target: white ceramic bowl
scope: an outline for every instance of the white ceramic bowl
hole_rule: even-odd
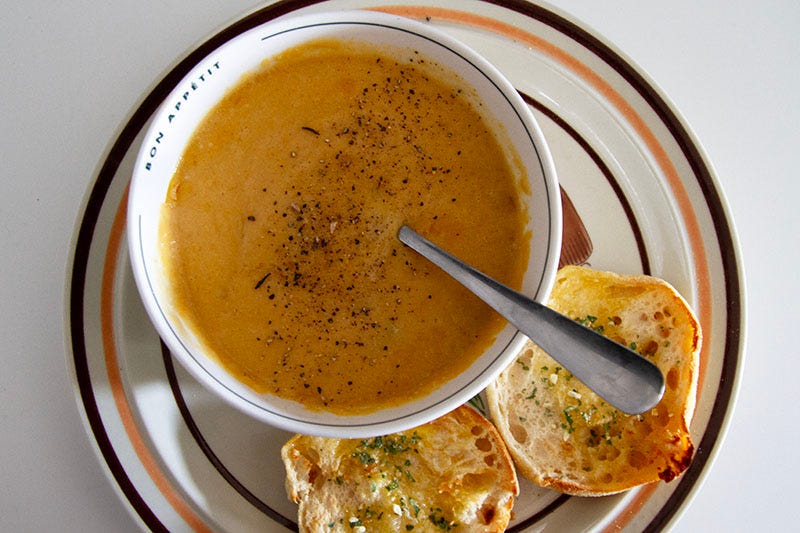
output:
[[[532,235],[529,264],[522,291],[540,301],[548,296],[554,279],[560,251],[561,227],[560,195],[552,161],[542,135],[530,111],[509,82],[493,66],[462,43],[420,22],[368,11],[357,11],[308,15],[282,19],[255,28],[239,36],[210,53],[169,93],[146,132],[134,169],[128,204],[128,239],[134,276],[148,315],[172,353],[194,377],[233,406],[258,419],[288,431],[327,436],[359,438],[404,430],[434,419],[476,396],[514,357],[526,339],[509,325],[498,335],[496,342],[463,373],[427,396],[396,407],[365,415],[345,416],[306,410],[302,405],[266,394],[258,394],[237,380],[204,351],[202,344],[174,318],[170,305],[168,280],[162,271],[158,237],[159,214],[170,181],[184,148],[199,122],[231,86],[235,85],[243,74],[257,67],[263,60],[286,49],[320,37],[358,39],[379,44],[411,48],[457,74],[475,89],[491,120],[502,125],[500,137],[508,140],[527,172],[531,191],[529,228]]]

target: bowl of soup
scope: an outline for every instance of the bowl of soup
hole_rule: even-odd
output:
[[[403,430],[430,421],[476,396],[514,358],[526,339],[472,294],[398,240],[397,231],[403,223],[486,274],[538,300],[545,300],[553,283],[560,247],[560,194],[549,152],[531,111],[499,70],[464,44],[425,23],[367,10],[294,16],[258,26],[227,42],[199,62],[165,99],[144,136],[132,176],[127,214],[129,250],[135,280],[148,315],[173,356],[201,383],[243,412],[284,430],[324,436],[365,437]]]

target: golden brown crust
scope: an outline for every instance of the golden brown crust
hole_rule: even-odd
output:
[[[283,446],[282,457],[287,470],[286,487],[288,496],[299,505],[298,520],[301,531],[397,531],[413,525],[415,531],[436,531],[442,528],[458,531],[503,531],[509,522],[514,499],[519,489],[512,459],[500,435],[490,422],[470,407],[463,406],[444,416],[412,430],[373,439],[333,439],[296,435]]]
[[[647,276],[628,276],[576,267],[566,267],[559,271],[549,306],[626,345],[653,361],[664,373],[667,388],[661,401],[651,412],[633,416],[616,411],[605,403],[534,344],[529,343],[516,360],[486,391],[492,418],[506,441],[520,473],[538,484],[571,494],[587,496],[617,493],[639,485],[659,480],[670,481],[682,473],[690,464],[694,449],[688,429],[695,405],[699,351],[702,339],[699,324],[685,300],[666,282]]]

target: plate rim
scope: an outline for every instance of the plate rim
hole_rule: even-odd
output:
[[[666,126],[689,163],[701,189],[705,207],[709,210],[717,242],[721,249],[720,259],[725,280],[727,326],[721,381],[708,422],[697,448],[696,467],[685,473],[648,527],[658,529],[676,519],[703,483],[726,436],[738,395],[745,356],[746,336],[746,288],[739,241],[726,198],[704,148],[675,106],[643,69],[598,33],[568,14],[545,3],[529,3],[522,0],[483,0],[483,2],[506,8],[550,25],[586,46],[582,38],[591,44],[588,48],[616,71],[637,90]],[[84,335],[83,305],[87,266],[77,264],[82,249],[88,258],[101,209],[114,180],[118,166],[153,112],[195,62],[219,44],[258,24],[311,5],[323,4],[326,0],[284,0],[247,13],[206,36],[205,40],[178,59],[141,100],[133,104],[133,111],[123,120],[124,126],[116,132],[89,184],[77,216],[70,245],[65,284],[64,311],[68,366],[78,387],[75,394],[88,436],[103,465],[103,469],[118,495],[124,494],[130,513],[139,524],[158,530],[160,522],[145,501],[141,500],[138,508],[131,496],[141,496],[128,478],[105,432],[90,382],[87,387],[88,370],[80,367],[80,347],[86,360],[85,345],[76,348],[76,340]]]

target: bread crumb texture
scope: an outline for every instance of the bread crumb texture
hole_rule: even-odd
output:
[[[408,431],[369,439],[337,439],[296,435],[282,447],[282,456],[287,472],[286,487],[289,497],[299,505],[298,524],[301,531],[340,531],[355,532],[378,531],[503,531],[510,520],[512,506],[519,489],[513,463],[504,443],[494,426],[469,406],[463,406],[437,420]]]
[[[649,276],[627,276],[570,266],[560,270],[550,299],[549,306],[639,353],[655,363],[665,375],[666,387],[663,398],[654,409],[641,415],[629,415],[614,409],[530,341],[517,358],[486,391],[491,416],[507,443],[521,474],[540,485],[576,495],[591,496],[615,493],[658,480],[671,481],[689,466],[694,452],[689,427],[695,404],[701,331],[693,312],[677,291],[664,281]]]

